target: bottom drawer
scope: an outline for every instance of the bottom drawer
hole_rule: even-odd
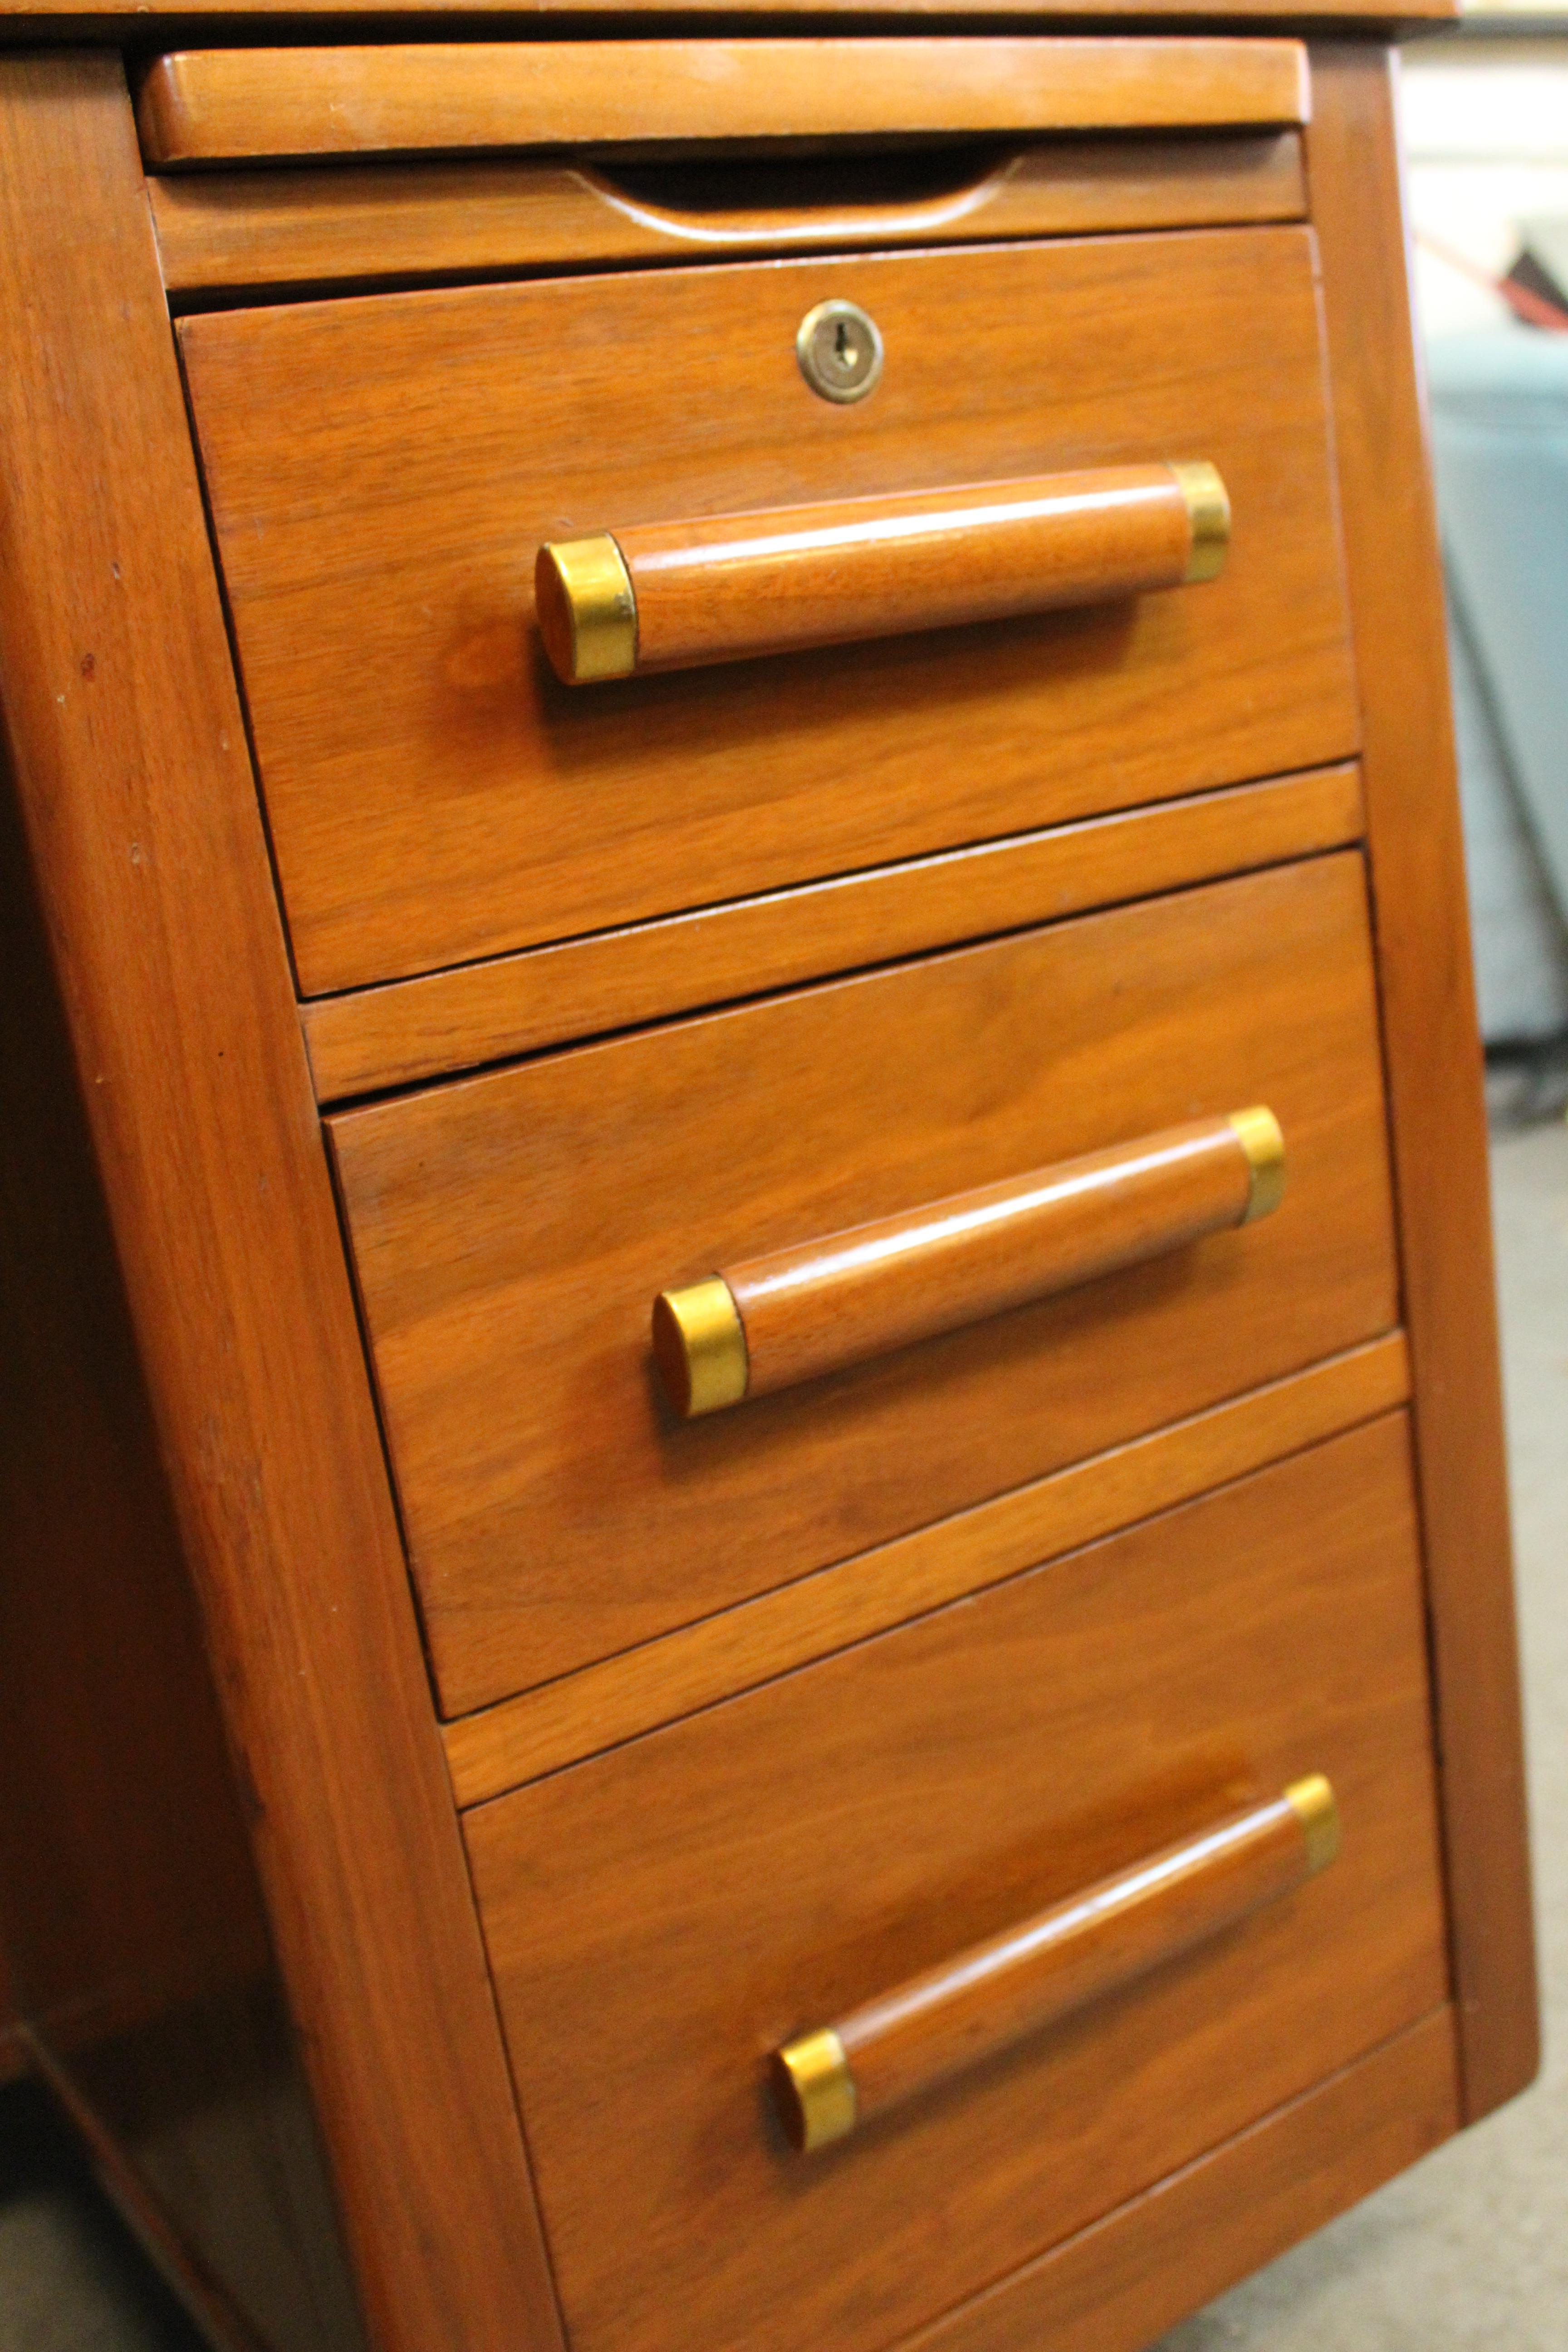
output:
[[[470,1811],[467,1835],[574,2352],[881,2347],[1149,2184],[1442,2001],[1446,1984],[1417,1549],[1405,1420],[1393,1414],[1144,1525]],[[1329,1868],[1131,1984],[983,2056],[815,2154],[798,2153],[777,2121],[770,2052],[1314,1771],[1330,1775],[1342,1807],[1342,1849]]]

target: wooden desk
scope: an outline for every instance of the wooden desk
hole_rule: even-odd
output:
[[[973,37],[889,13],[880,36],[664,35],[655,17],[418,20],[332,9],[12,15],[0,63],[0,701],[5,716],[3,1911],[31,2050],[216,2341],[290,2352],[874,2347],[1134,2348],[1531,2079],[1535,2008],[1480,1096],[1434,535],[1412,350],[1386,49],[1375,30],[1209,29],[1053,34],[1048,8]]]

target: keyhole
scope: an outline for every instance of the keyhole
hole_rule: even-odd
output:
[[[830,403],[849,404],[860,401],[872,391],[879,378],[883,362],[882,339],[874,321],[859,306],[838,299],[817,304],[805,315],[796,334],[796,354],[801,372],[813,391]]]

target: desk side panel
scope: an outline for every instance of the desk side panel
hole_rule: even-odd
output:
[[[155,1454],[168,1487],[143,1510],[189,1572],[265,1902],[370,2336],[380,2352],[554,2352],[559,2328],[383,1461],[246,748],[122,68],[113,55],[58,53],[0,58],[0,679],[16,793],[102,1204],[94,1296],[114,1267],[145,1391],[144,1463]],[[49,1481],[69,1488],[75,1457],[114,1435],[86,1428]],[[121,1482],[108,1452],[99,1469],[117,1507]],[[49,1057],[43,1091],[58,1087],[64,1047]]]
[[[0,1894],[16,2004],[48,2074],[119,2156],[121,2195],[162,2210],[166,2263],[205,2324],[276,2352],[341,2352],[361,2341],[324,2168],[279,1986],[192,1596],[184,1570],[62,1023],[6,780],[0,848]]]
[[[1413,331],[1390,54],[1381,47],[1325,44],[1313,52],[1314,108],[1308,145],[1310,211],[1321,244],[1345,548],[1362,701],[1367,834],[1415,1409],[1465,2120],[1476,2120],[1527,2085],[1540,2060],[1521,1710],[1492,1259],[1485,1115],[1454,759],[1438,545]]]

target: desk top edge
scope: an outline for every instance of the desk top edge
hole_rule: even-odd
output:
[[[1059,31],[1098,29],[1112,23],[1129,30],[1321,28],[1363,30],[1386,37],[1458,22],[1461,0],[1402,0],[1394,8],[1365,0],[688,0],[678,8],[662,0],[462,0],[462,5],[442,5],[439,0],[178,0],[156,8],[144,0],[105,0],[87,10],[76,0],[0,0],[0,43],[9,46],[26,38],[121,41],[133,28],[137,47],[149,50],[176,39],[225,45],[250,21],[266,27],[269,41],[329,37],[334,26],[363,28],[374,38],[378,21],[404,38],[543,38],[560,25],[579,27],[585,37],[639,21],[654,35],[690,37],[694,31],[764,34],[794,22],[845,31],[879,26],[924,34],[968,30],[974,21]]]

